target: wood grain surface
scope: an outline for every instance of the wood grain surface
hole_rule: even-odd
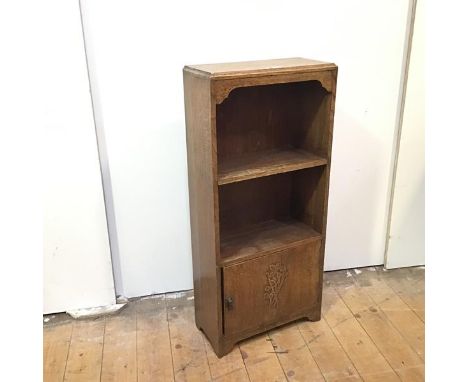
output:
[[[217,356],[222,357],[232,350],[236,342],[302,317],[315,321],[320,319],[323,264],[326,230],[329,181],[337,74],[337,67],[333,64],[298,58],[251,62],[186,66],[183,70],[188,163],[196,326],[206,335]],[[289,303],[277,304],[277,296],[270,295],[270,303],[259,298],[269,288],[277,288],[280,283]],[[270,269],[288,268],[288,277],[283,280]]]
[[[323,308],[323,319],[317,322],[300,320],[238,343],[228,355],[219,359],[202,333],[195,327],[193,291],[151,296],[133,301],[118,315],[101,319],[75,321],[63,314],[47,316],[48,322],[44,324],[44,381],[94,381],[109,380],[112,374],[115,380],[162,381],[223,381],[228,382],[263,381],[424,381],[424,362],[421,345],[424,341],[424,322],[390,285],[396,285],[403,276],[409,285],[417,285],[419,298],[424,296],[424,269],[418,268],[384,271],[379,267],[325,273]],[[419,338],[407,334],[411,328],[416,328]]]
[[[218,183],[220,185],[271,175],[324,165],[327,163],[327,159],[301,149],[291,149],[289,150],[277,150],[262,152],[258,152],[231,159],[219,164]]]

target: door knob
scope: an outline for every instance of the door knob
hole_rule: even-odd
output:
[[[225,303],[226,307],[228,310],[232,310],[234,307],[234,302],[232,297],[228,297],[225,299]]]

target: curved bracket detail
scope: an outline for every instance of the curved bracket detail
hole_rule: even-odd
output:
[[[219,89],[216,95],[216,104],[220,104],[228,97],[230,93],[234,88],[239,87],[240,86],[234,86],[230,87],[224,87],[221,89]]]
[[[232,91],[237,88],[252,86],[266,85],[268,84],[242,84],[236,83],[238,84],[223,84],[216,89],[215,100],[216,104],[220,104],[224,102],[229,96]],[[332,93],[334,84],[333,78],[329,76],[323,76],[322,78],[310,79],[304,81],[316,81],[320,83],[323,89],[325,89],[328,93]]]
[[[321,83],[322,88],[323,88],[329,93],[331,93],[333,90],[333,80],[330,78],[324,78],[320,80],[316,80]]]

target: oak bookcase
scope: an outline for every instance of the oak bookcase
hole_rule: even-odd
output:
[[[322,280],[337,68],[335,64],[299,58],[274,60],[185,66],[183,71],[184,83],[191,226],[196,325],[206,335],[219,358],[229,352],[238,341],[294,320],[305,318],[315,321],[321,317]]]

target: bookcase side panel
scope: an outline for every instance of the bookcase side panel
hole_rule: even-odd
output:
[[[331,167],[333,134],[334,123],[335,105],[337,81],[338,67],[334,68],[336,69],[330,71],[329,74],[331,78],[330,98],[328,107],[329,112],[326,121],[327,127],[324,132],[327,136],[326,142],[327,146],[327,155],[328,163],[324,170],[324,172],[320,187],[321,191],[322,204],[320,207],[322,215],[320,223],[322,236],[322,244],[319,263],[321,268],[320,271],[320,285],[323,285],[323,274],[326,238],[327,221],[328,213],[329,189]],[[319,304],[320,310],[322,305],[322,293],[319,294]]]
[[[189,188],[193,271],[195,303],[195,318],[197,327],[201,328],[213,344],[217,344],[221,334],[221,311],[219,306],[221,299],[221,290],[220,273],[216,266],[217,220],[217,186],[215,173],[216,162],[212,126],[211,90],[210,79],[194,75],[184,69],[184,90]]]
[[[327,116],[324,122],[326,126],[323,133],[326,138],[322,141],[326,146],[326,155],[328,162],[324,172],[323,183],[320,188],[323,190],[322,198],[323,202],[321,209],[322,213],[322,217],[320,222],[321,226],[321,230],[323,237],[323,243],[325,243],[328,211],[329,185],[330,174],[332,159],[332,150],[333,132],[334,122],[335,104],[336,94],[337,74],[338,68],[336,68],[329,72],[332,79],[331,82],[332,86],[331,87],[330,95],[327,106],[328,111]]]

